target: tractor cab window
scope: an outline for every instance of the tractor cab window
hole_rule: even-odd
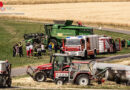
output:
[[[66,41],[66,45],[80,45],[80,39],[67,39]]]
[[[80,64],[80,70],[85,71],[87,70],[88,72],[89,70],[88,64]]]
[[[54,64],[55,70],[62,70],[63,67],[67,65],[71,62],[71,59],[68,57],[61,56],[57,56],[56,58],[55,56],[55,60]]]

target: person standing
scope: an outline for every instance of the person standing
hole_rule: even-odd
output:
[[[126,42],[124,38],[122,41],[121,39],[121,43],[122,47],[125,47],[125,44]]]
[[[32,57],[33,53],[33,45],[31,44],[29,46],[30,50],[30,54]]]
[[[55,51],[55,53],[57,53],[58,47],[57,45],[54,45]]]
[[[26,46],[27,57],[31,56],[30,55],[30,51],[29,42]]]
[[[16,51],[16,55],[19,55],[19,47],[17,43],[15,46]]]
[[[82,26],[82,22],[79,21],[77,22],[78,26]]]
[[[46,52],[45,48],[43,43],[42,42],[41,47],[42,53],[45,54]]]
[[[38,58],[41,57],[41,45],[39,45],[37,49],[38,57]]]
[[[23,55],[23,48],[21,47],[23,47],[21,42],[19,42],[19,56],[22,57]]]
[[[8,61],[7,59],[6,62],[6,69],[8,74],[10,74],[10,67],[11,67],[9,62]]]
[[[15,49],[16,44],[14,45],[13,46],[13,57],[17,56],[16,55],[16,47]]]

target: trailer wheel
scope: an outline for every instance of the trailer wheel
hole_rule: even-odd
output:
[[[57,85],[63,85],[64,83],[62,79],[57,79],[56,82]]]
[[[90,80],[88,76],[89,75],[82,74],[78,76],[76,82],[79,86],[80,85],[85,86],[90,84]]]
[[[10,87],[11,87],[11,84],[12,82],[10,78],[7,80],[7,86]]]
[[[121,84],[120,78],[119,77],[115,77],[115,80],[117,84]]]
[[[46,81],[46,74],[43,72],[39,72],[34,75],[34,79],[39,82],[43,82]]]

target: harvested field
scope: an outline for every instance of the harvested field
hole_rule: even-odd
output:
[[[126,1],[124,2],[129,1],[130,1],[130,0],[0,0],[2,1],[6,4],[41,4],[54,3],[72,3],[85,2],[120,2],[118,1],[122,2]]]
[[[64,20],[69,19],[77,21],[82,21],[85,23],[93,23],[101,25],[101,24],[106,25],[126,26],[130,26],[130,16],[129,18],[130,12],[130,2],[99,2],[101,3],[95,2],[92,2],[88,3],[72,3],[66,4],[68,3],[56,4],[45,4],[27,5],[5,5],[5,7],[9,7],[14,8],[10,10],[6,10],[0,13],[0,16],[6,16],[16,18],[28,19],[37,20]],[[1,14],[4,13],[24,13],[23,15],[11,14]]]
[[[88,89],[86,88],[93,89],[129,89],[130,87],[125,85],[118,85],[114,82],[107,81],[104,83],[100,85],[96,84],[98,83],[92,82],[92,85],[87,86],[83,86],[68,84],[68,83],[64,85],[60,86],[55,84],[54,81],[50,80],[47,80],[47,82],[38,82],[34,81],[31,77],[23,77],[21,78],[13,78],[13,86],[28,87],[31,89],[32,88],[33,89],[37,88],[35,89],[42,89],[40,88],[48,89],[52,89],[52,88],[57,90],[60,89],[60,90],[70,88],[72,89],[73,88],[77,90],[82,88],[83,89]]]

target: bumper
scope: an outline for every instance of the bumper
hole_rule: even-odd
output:
[[[65,51],[66,54],[74,56],[82,56],[83,57],[84,56],[84,52],[82,51]]]

